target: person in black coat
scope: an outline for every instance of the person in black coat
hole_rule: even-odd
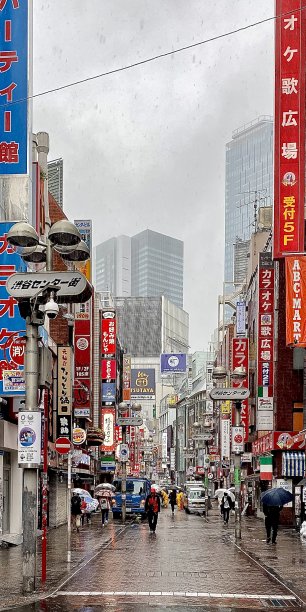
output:
[[[174,512],[174,507],[176,504],[176,492],[175,490],[171,490],[169,494],[169,502],[171,506],[172,511],[172,515]]]
[[[222,498],[221,505],[221,514],[223,515],[224,523],[228,525],[230,511],[233,507],[233,503],[231,497],[225,492]]]
[[[275,544],[276,542],[277,535],[279,523],[280,513],[282,506],[269,506],[263,503],[263,510],[265,517],[265,525],[267,538],[265,539],[268,544],[271,540],[271,530],[272,532],[272,544]]]

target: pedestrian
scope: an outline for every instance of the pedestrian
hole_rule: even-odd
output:
[[[80,496],[76,493],[73,493],[71,500],[71,509],[72,525],[74,529],[75,527],[78,533],[81,522],[81,513],[82,515],[81,506],[81,500]]]
[[[106,490],[105,490],[99,498],[99,504],[101,511],[102,527],[104,528],[107,523],[108,525],[109,511],[111,507],[111,499],[112,495],[110,491]]]
[[[265,520],[266,536],[267,536],[266,541],[268,544],[271,540],[271,530],[272,532],[272,544],[276,544],[277,533],[279,524],[280,512],[282,510],[282,506],[269,506],[263,503],[263,511],[265,516]]]
[[[162,503],[163,507],[167,508],[169,503],[169,498],[167,492],[164,490],[161,491],[162,499]]]
[[[232,501],[229,495],[225,492],[222,498],[221,505],[221,511],[223,516],[224,524],[228,524],[230,511],[233,505]]]
[[[155,533],[158,518],[158,514],[160,511],[160,501],[159,497],[156,493],[155,489],[151,489],[151,493],[147,496],[145,504],[145,509],[147,513],[149,526],[151,532]]]
[[[184,509],[183,496],[182,490],[177,493],[177,502],[178,510],[180,510],[180,511]]]
[[[176,492],[175,490],[171,490],[169,495],[169,499],[172,511],[172,514],[174,514],[174,507],[176,504]]]

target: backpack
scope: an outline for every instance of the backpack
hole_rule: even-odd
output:
[[[107,509],[108,507],[108,500],[105,498],[101,497],[100,500],[100,508],[103,509]]]

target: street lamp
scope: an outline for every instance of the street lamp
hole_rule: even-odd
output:
[[[41,413],[38,404],[38,383],[39,365],[38,342],[38,326],[43,324],[45,314],[54,319],[58,313],[58,305],[54,299],[55,295],[54,288],[47,283],[44,290],[40,289],[32,298],[25,296],[26,305],[23,316],[26,320],[25,375],[25,405],[21,413],[38,413],[41,422]],[[69,221],[64,219],[52,225],[44,242],[40,242],[37,232],[31,225],[23,221],[15,223],[10,229],[7,235],[7,242],[17,250],[27,263],[46,264],[46,272],[52,272],[52,248],[68,248],[73,246],[74,250],[81,241],[81,235],[75,226]],[[23,472],[22,520],[23,528],[23,590],[24,594],[32,593],[35,589],[36,562],[37,550],[36,543],[37,521],[37,501],[38,469],[34,462],[21,465]],[[46,516],[43,517],[42,560],[42,580],[46,579],[46,549],[47,543]],[[47,491],[47,446],[44,442],[43,483],[43,491]],[[40,310],[37,299],[39,295],[43,295],[44,309]],[[68,516],[68,535],[70,526],[70,498],[67,502]],[[31,418],[35,419],[36,414],[31,414]],[[20,414],[18,431],[20,429]],[[43,426],[47,427],[46,420]],[[40,424],[38,436],[40,436]]]

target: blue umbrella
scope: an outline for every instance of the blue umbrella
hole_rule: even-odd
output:
[[[282,506],[288,503],[293,500],[293,495],[288,491],[281,487],[276,487],[278,488],[273,488],[266,491],[261,494],[261,500],[263,504],[270,506]]]

